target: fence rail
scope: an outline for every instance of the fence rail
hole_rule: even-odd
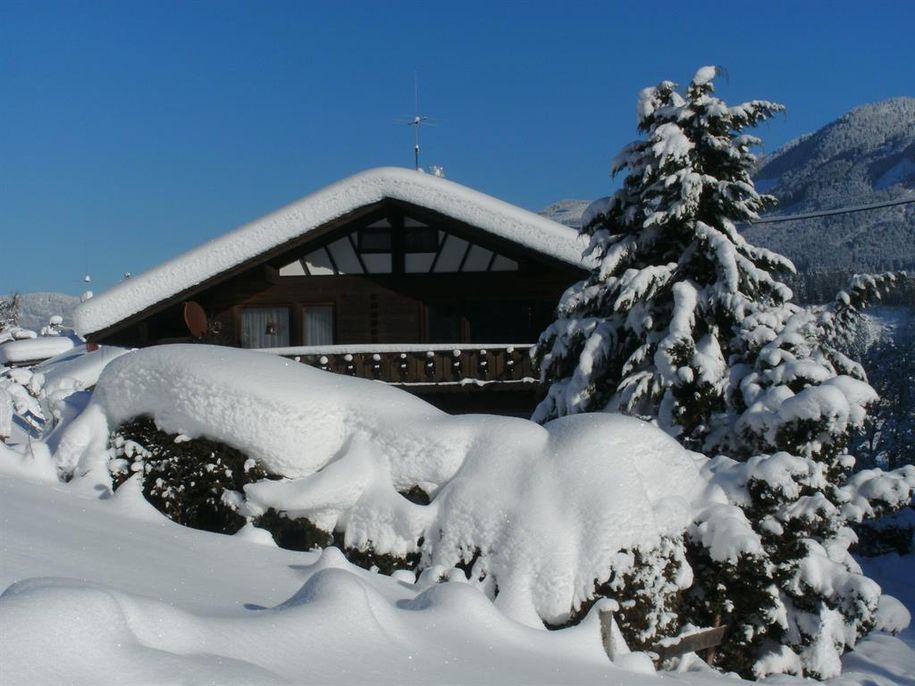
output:
[[[401,346],[393,345],[336,346],[271,349],[264,350],[323,370],[368,379],[374,379],[396,385],[415,385],[473,383],[480,384],[535,381],[537,376],[534,372],[529,353],[530,344],[485,346],[477,344],[459,345],[405,344]]]

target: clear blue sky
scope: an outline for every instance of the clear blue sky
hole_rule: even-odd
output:
[[[411,130],[396,120],[413,114],[413,77],[419,73],[421,111],[440,120],[423,134],[424,162],[444,165],[449,178],[534,210],[560,198],[591,198],[608,194],[610,158],[635,136],[635,98],[640,88],[666,78],[686,83],[698,66],[717,63],[728,70],[718,89],[728,102],[761,97],[785,103],[788,114],[761,129],[768,150],[830,121],[856,105],[915,92],[914,2],[626,2],[561,3],[249,2],[95,1],[52,2],[0,0],[0,292],[50,290],[79,294],[87,266],[99,291],[117,281],[125,271],[140,271],[350,173],[378,165],[412,166]]]

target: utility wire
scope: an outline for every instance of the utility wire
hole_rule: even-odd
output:
[[[915,203],[915,198],[905,199],[857,206],[853,206],[822,211],[793,215],[776,216],[769,218],[764,217],[747,223],[750,225],[779,223],[842,214],[848,214],[894,206]]]

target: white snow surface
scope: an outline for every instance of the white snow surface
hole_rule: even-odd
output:
[[[63,434],[54,458],[62,473],[101,474],[108,459],[108,431],[130,417],[149,414],[165,432],[216,439],[239,449],[287,479],[247,485],[249,515],[271,507],[307,518],[325,530],[344,531],[346,546],[403,556],[418,549],[426,567],[451,568],[481,552],[471,574],[489,591],[498,583],[496,606],[513,618],[533,626],[564,621],[626,558],[623,549],[656,547],[663,536],[679,536],[689,524],[694,502],[704,485],[692,456],[665,433],[642,421],[620,415],[596,414],[567,417],[541,426],[523,419],[478,415],[449,416],[403,391],[372,382],[329,373],[263,353],[202,345],[174,345],[136,351],[111,362],[101,376],[90,404]],[[417,505],[398,495],[416,485],[435,498],[430,505]]]
[[[511,608],[495,606],[457,570],[435,566],[417,580],[403,571],[389,578],[351,566],[336,549],[307,553],[278,549],[265,531],[247,526],[234,537],[183,528],[160,515],[142,497],[136,478],[111,494],[95,473],[61,484],[48,443],[33,440],[0,448],[0,585],[0,681],[12,684],[172,684],[215,684],[371,683],[628,684],[635,686],[665,683],[718,686],[745,682],[710,671],[695,657],[683,661],[678,672],[655,676],[644,654],[620,655],[614,664],[604,656],[594,611],[577,627],[549,633],[515,621]],[[907,628],[897,637],[875,631],[842,658],[843,674],[827,682],[839,686],[915,686],[914,629]],[[888,595],[882,596],[878,625],[892,631],[903,628],[915,603],[911,585],[913,558],[891,555],[861,562]],[[231,373],[225,359],[213,361],[212,381],[196,392],[200,399],[219,397],[228,376],[244,377],[239,385],[274,387],[287,362],[261,353],[237,351],[251,359]],[[432,409],[425,432],[433,436],[452,420],[468,419],[449,435],[472,432],[474,445],[504,447],[520,436],[512,423],[485,425],[481,417],[452,418]],[[314,372],[305,394],[330,395],[328,406],[368,394],[383,407],[406,393],[339,376],[345,386],[332,391],[334,378]],[[156,367],[144,352],[122,355],[100,381],[111,401],[128,368]],[[387,417],[402,422],[388,433],[408,444],[424,433],[415,426],[419,401],[413,399]],[[489,473],[470,470],[472,448],[451,482],[502,473],[517,478],[519,465],[511,447],[507,455],[484,452],[497,467],[506,459],[510,466]],[[544,430],[569,452],[594,428],[559,424]],[[96,404],[97,420],[62,425],[68,441],[106,427],[105,409]],[[542,470],[541,461],[555,462],[554,487],[562,493],[561,455],[530,455],[525,469]],[[648,457],[645,499],[654,501],[665,484]],[[615,427],[612,422],[603,428],[622,434],[616,440],[627,447],[634,438],[654,440],[632,426]],[[487,491],[495,502],[520,502],[503,481]],[[53,377],[53,369],[80,361],[63,358],[33,372]],[[535,531],[546,520],[515,520],[516,510],[501,515]],[[460,506],[459,489],[446,483],[435,500],[455,490],[453,505]],[[609,484],[596,471],[589,474],[597,482],[585,498]],[[182,376],[187,369],[175,368],[176,386],[198,383]],[[780,675],[772,683],[803,684],[812,682]],[[615,476],[630,469],[608,470],[606,462],[592,465]],[[487,435],[512,429],[502,442]],[[547,534],[540,543],[547,548],[556,544]],[[272,373],[256,359],[272,360]],[[577,455],[578,467],[588,466],[585,456]],[[203,346],[189,346],[209,358]],[[620,496],[610,488],[606,501]],[[348,460],[349,451],[330,465]],[[530,484],[546,479],[531,474]],[[705,502],[724,501],[704,494]],[[273,411],[290,410],[280,402]],[[450,581],[433,583],[440,574]]]
[[[557,684],[726,686],[747,683],[728,675],[699,671],[652,676],[622,669],[635,659],[609,663],[600,645],[600,632],[593,614],[577,627],[551,633],[528,628],[505,617],[470,585],[454,581],[433,586],[373,574],[346,563],[336,551],[301,553],[249,541],[245,535],[226,536],[185,528],[167,520],[144,501],[134,480],[106,499],[77,481],[65,485],[55,480],[49,455],[27,458],[0,444],[0,527],[3,550],[0,565],[0,649],[3,683],[84,685],[173,684],[180,673],[182,684],[400,684]],[[828,683],[838,686],[915,686],[915,654],[910,630],[899,639],[876,631],[843,658],[844,674]],[[893,555],[869,561],[869,573],[912,607],[911,572],[915,559]],[[778,684],[811,684],[791,677],[778,677]]]
[[[134,480],[104,500],[77,482],[68,485],[9,471],[13,452],[0,444],[0,521],[4,537],[0,568],[0,680],[5,684],[58,684],[98,686],[130,684],[245,685],[301,684],[426,686],[430,684],[558,684],[632,686],[663,684],[718,686],[743,682],[704,671],[663,676],[637,672],[649,667],[637,652],[610,663],[603,651],[595,613],[574,628],[550,632],[528,628],[504,616],[480,592],[464,582],[413,583],[368,572],[348,564],[336,549],[304,553],[187,528],[172,523],[145,503]]]
[[[356,209],[389,198],[427,208],[575,266],[590,267],[582,257],[583,245],[576,231],[551,220],[443,178],[402,168],[384,167],[365,171],[344,179],[123,282],[79,305],[74,312],[75,329],[83,336],[103,329],[156,303],[187,290],[204,281],[319,227]]]
[[[12,364],[44,360],[66,352],[70,350],[81,341],[75,337],[65,336],[41,336],[41,337],[10,341],[0,345],[0,364]]]
[[[699,86],[707,84],[715,78],[719,71],[718,67],[714,66],[703,66],[696,72],[691,81],[695,85]]]

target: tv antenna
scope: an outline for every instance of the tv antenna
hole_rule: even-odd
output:
[[[418,77],[415,71],[414,76],[414,116],[405,122],[407,126],[413,127],[414,133],[414,163],[416,171],[420,169],[419,158],[420,160],[420,131],[421,127],[429,125],[435,126],[435,121],[426,116],[420,114],[418,102]]]

